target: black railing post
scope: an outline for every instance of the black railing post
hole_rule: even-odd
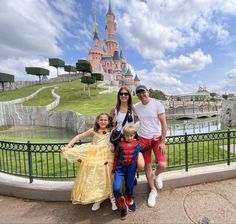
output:
[[[230,129],[228,129],[227,132],[227,165],[230,165]]]
[[[187,143],[188,139],[186,131],[185,134],[184,140],[185,144],[185,171],[188,172],[188,141]]]
[[[32,169],[32,163],[31,148],[31,144],[29,140],[27,143],[28,158],[28,162],[29,174],[29,178],[31,184],[33,182]]]

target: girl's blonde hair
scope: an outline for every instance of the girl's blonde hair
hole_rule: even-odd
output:
[[[135,126],[129,125],[131,126],[124,127],[123,132],[124,135],[131,134],[129,135],[134,135],[136,132],[135,128],[133,127]]]
[[[112,130],[113,126],[113,118],[107,113],[100,113],[96,118],[94,126],[94,131],[97,132],[99,132],[97,131],[101,128],[100,127],[98,123],[98,121],[102,115],[106,115],[108,118],[108,122],[109,122],[106,128],[108,128],[110,132]]]

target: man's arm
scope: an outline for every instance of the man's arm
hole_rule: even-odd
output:
[[[166,117],[165,113],[162,113],[158,115],[159,117],[159,118],[161,125],[161,142],[159,146],[160,151],[161,149],[162,154],[165,153],[166,149],[165,142],[166,141],[167,127]]]

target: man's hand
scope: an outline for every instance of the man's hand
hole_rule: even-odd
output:
[[[165,143],[162,143],[162,141],[159,145],[159,149],[161,152],[161,154],[165,154],[166,152],[166,147]]]

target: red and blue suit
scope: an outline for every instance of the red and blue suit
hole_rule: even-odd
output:
[[[121,209],[122,207],[122,196],[126,197],[125,198],[126,203],[129,207],[132,200],[135,174],[137,169],[137,165],[138,153],[143,149],[137,140],[133,140],[129,142],[122,140],[118,145],[115,151],[115,154],[113,168],[114,175],[113,192],[114,196],[116,199],[116,203],[118,208]],[[123,196],[122,190],[123,182],[125,182],[125,191]]]

